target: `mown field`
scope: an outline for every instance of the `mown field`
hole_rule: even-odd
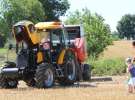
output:
[[[56,86],[50,89],[38,89],[30,88],[26,87],[24,83],[22,82],[21,81],[18,89],[8,90],[1,89],[0,92],[0,100],[134,100],[135,98],[135,94],[129,94],[127,91],[126,85],[125,82],[126,77],[124,76],[115,76],[114,78],[113,76],[113,81],[105,82],[92,82],[80,83],[80,85],[79,87],[75,85],[71,87],[66,87]]]
[[[14,90],[7,89],[9,90],[1,89],[0,90],[0,100],[135,100],[135,91],[133,94],[129,94],[127,91],[127,87],[126,80],[127,80],[126,75],[121,75],[123,76],[112,76],[112,81],[103,81],[85,82],[81,82],[79,87],[76,85],[70,87],[66,87],[58,86],[57,85],[50,89],[39,89],[27,87],[24,82],[20,82],[18,89],[12,89]],[[112,59],[118,58],[122,58],[124,59],[129,56],[133,56],[135,55],[135,51],[132,47],[131,45],[131,41],[116,41],[115,40],[114,45],[108,47],[108,48],[100,57],[100,59],[107,59],[114,58]],[[4,55],[6,56],[5,52],[6,51],[1,49],[0,51],[0,55]],[[93,78],[95,78],[94,76]]]
[[[100,57],[103,58],[119,58],[134,57],[135,55],[135,50],[132,46],[132,41],[128,41],[124,40],[126,41],[122,40],[124,41],[115,41],[114,40],[113,45],[108,46],[107,48]]]

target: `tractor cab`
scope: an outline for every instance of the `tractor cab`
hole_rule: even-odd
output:
[[[41,44],[43,48],[46,52],[47,49],[50,49],[51,55],[50,54],[52,62],[55,62],[60,64],[60,63],[59,59],[58,59],[61,53],[61,51],[63,51],[66,47],[66,36],[65,31],[63,25],[59,22],[40,22],[36,24],[35,27],[38,34],[40,34],[41,39],[40,46]]]

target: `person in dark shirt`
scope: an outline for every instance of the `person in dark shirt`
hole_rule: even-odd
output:
[[[133,91],[135,88],[135,65],[133,63],[133,59],[130,57],[129,56],[126,60],[127,69],[127,73],[129,73],[128,85],[128,89],[129,93],[133,93]]]

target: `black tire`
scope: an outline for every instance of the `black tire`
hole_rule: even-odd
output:
[[[17,80],[14,80],[3,77],[2,73],[0,73],[0,88],[4,88],[6,89],[10,88],[8,89],[17,88],[18,82]],[[2,68],[12,68],[16,67],[16,64],[14,62],[5,62],[6,64],[4,65],[6,66]]]
[[[0,76],[0,88],[8,89],[17,88],[18,82],[19,81],[7,79],[5,78],[1,75]]]
[[[76,66],[75,57],[73,53],[71,52],[67,52],[66,56],[65,54],[64,62],[64,66],[63,64],[64,70],[64,78],[59,79],[59,84],[66,86],[73,85],[76,80],[76,71],[77,73]],[[69,55],[70,53],[72,57],[70,59]]]
[[[76,64],[76,81],[79,81],[83,79],[82,74],[82,70],[81,66],[77,60],[75,60]]]
[[[26,72],[28,73],[25,73],[23,77],[23,81],[25,82],[27,86],[31,87],[35,87],[36,83],[35,78],[34,80],[35,76],[35,73],[31,72]]]
[[[32,80],[25,80],[27,86],[31,87],[35,87],[36,83],[35,79],[30,79]]]
[[[44,64],[40,64],[37,69],[36,72],[35,76],[36,86],[38,88],[49,88],[53,86],[54,84],[55,78],[54,69],[52,65],[47,63],[42,63]]]
[[[83,79],[84,81],[88,81],[91,80],[91,68],[89,64],[84,64],[83,67],[84,67],[83,70]]]

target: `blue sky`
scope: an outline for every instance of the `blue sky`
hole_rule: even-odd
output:
[[[106,20],[105,22],[111,26],[112,31],[116,30],[116,27],[117,23],[121,18],[124,14],[135,14],[135,0],[69,0],[69,1],[71,5],[69,12],[70,11],[75,11],[76,9],[81,10],[83,8],[87,7],[92,13],[97,12],[97,13],[102,15],[105,19]]]

